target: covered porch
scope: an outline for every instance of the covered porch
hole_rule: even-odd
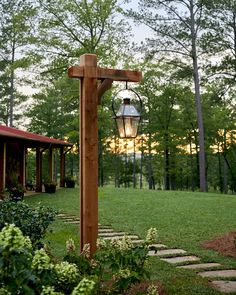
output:
[[[43,179],[42,178],[43,153],[47,152],[48,156],[48,163],[47,167],[48,171],[48,181],[57,181],[53,172],[53,154],[56,149],[59,150],[60,160],[60,187],[65,187],[65,161],[66,153],[72,148],[72,144],[62,140],[55,139],[40,135],[5,126],[0,125],[0,193],[7,187],[11,185],[13,181],[16,181],[25,187],[27,182],[26,175],[26,165],[27,151],[30,149],[34,149],[36,154],[35,159],[35,190],[38,192],[42,192]]]

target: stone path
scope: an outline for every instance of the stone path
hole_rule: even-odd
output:
[[[148,255],[154,257],[159,257],[161,260],[171,264],[179,268],[189,270],[195,270],[199,276],[205,278],[209,278],[211,286],[219,291],[223,293],[229,293],[236,292],[236,270],[232,269],[225,269],[221,264],[212,262],[206,263],[202,263],[199,257],[193,255],[189,255],[185,250],[181,249],[169,249],[166,245],[162,244],[154,244],[149,246],[149,251]],[[114,231],[109,225],[103,225],[99,224],[98,233],[99,237],[105,240],[117,239],[121,239],[125,235],[131,239],[134,244],[142,243],[144,241],[137,236],[138,235],[127,234],[123,232]],[[62,220],[66,223],[75,224],[79,224],[80,220],[77,216],[69,214],[58,214],[57,217]]]

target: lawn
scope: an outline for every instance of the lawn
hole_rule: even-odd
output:
[[[99,190],[99,222],[104,225],[109,224],[115,229],[138,235],[143,239],[148,228],[153,227],[158,228],[159,238],[158,242],[166,244],[169,247],[181,248],[185,250],[190,254],[198,255],[202,261],[211,262],[219,262],[226,268],[236,268],[236,260],[232,258],[221,255],[214,251],[201,248],[201,242],[210,239],[227,232],[236,230],[236,197],[224,195],[207,193],[200,193],[173,191],[157,191],[126,189],[117,189],[105,187]],[[188,295],[201,294],[221,294],[208,286],[207,280],[203,279],[196,275],[194,271],[177,269],[155,257],[150,259],[150,264],[152,277],[161,281],[165,286],[168,294]],[[26,199],[26,202],[35,205],[39,202],[46,205],[51,206],[63,212],[72,213],[79,216],[79,189],[60,189],[55,195],[41,194]],[[61,220],[57,220],[52,227],[53,232],[48,234],[46,239],[54,249],[54,253],[59,256],[63,255],[65,242],[70,236],[78,241],[78,226],[65,224]]]

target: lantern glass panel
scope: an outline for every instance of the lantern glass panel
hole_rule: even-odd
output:
[[[124,123],[123,117],[116,117],[116,122],[120,138],[125,138],[125,134]]]

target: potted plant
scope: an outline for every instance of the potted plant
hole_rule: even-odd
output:
[[[75,181],[71,176],[67,176],[66,178],[65,176],[65,183],[67,188],[74,188],[75,186]]]
[[[45,189],[45,193],[54,193],[56,192],[56,188],[57,184],[55,181],[45,181],[44,184]]]
[[[13,201],[22,201],[24,196],[25,189],[23,185],[19,183],[15,183],[15,184],[10,185],[8,189],[10,197]]]

